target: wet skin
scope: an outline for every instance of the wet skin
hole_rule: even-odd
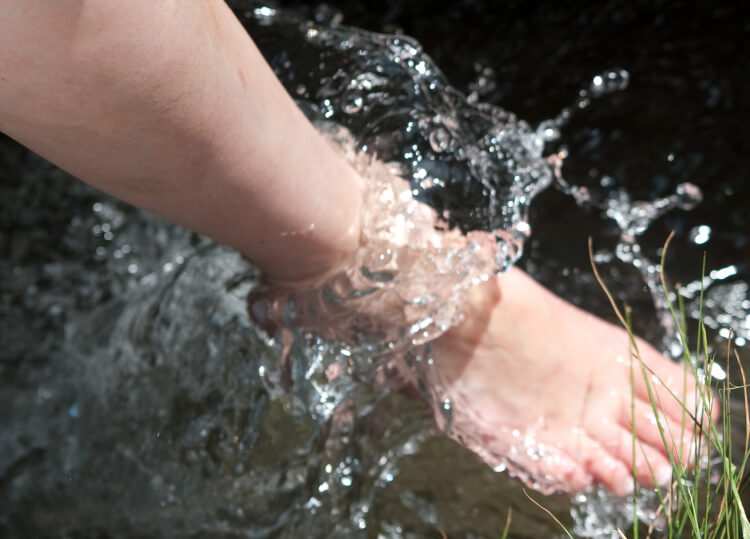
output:
[[[680,400],[691,410],[695,410],[695,379],[683,367],[668,360],[639,338],[637,345],[645,370],[635,358],[632,385],[629,338],[625,331],[572,306],[543,288],[520,270],[513,269],[474,290],[465,322],[441,337],[435,345],[436,363],[445,384],[443,394],[454,401],[455,418],[451,433],[494,466],[510,456],[510,469],[541,490],[578,491],[596,482],[621,495],[633,491],[632,470],[635,464],[637,482],[644,486],[665,485],[672,477],[668,451],[686,465],[691,458],[692,424]],[[665,448],[656,423],[646,380],[650,381],[668,444]],[[633,433],[638,442],[633,452]]]

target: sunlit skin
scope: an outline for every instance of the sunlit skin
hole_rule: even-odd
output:
[[[483,443],[479,451],[491,464],[494,457],[506,455],[511,447],[521,447],[512,430],[517,430],[521,437],[529,433],[548,450],[544,460],[519,457],[518,462],[527,471],[559,489],[575,491],[599,482],[617,494],[626,494],[633,490],[632,467],[634,463],[638,483],[644,486],[664,485],[673,475],[667,451],[686,466],[691,459],[693,423],[684,410],[696,411],[695,380],[683,367],[664,358],[643,340],[636,340],[640,359],[631,357],[628,333],[575,307],[550,293],[516,268],[475,290],[466,321],[439,339],[435,347],[438,368],[447,383],[446,395],[456,401],[455,434],[478,432]],[[654,400],[669,449],[664,447],[652,406]],[[637,441],[634,461],[633,433]],[[634,385],[630,385],[632,364]]]
[[[92,185],[237,249],[261,267],[269,281],[303,289],[310,281],[339,271],[357,247],[363,180],[316,133],[281,86],[241,25],[222,1],[146,0],[34,0],[4,1],[0,10],[0,130]],[[536,430],[538,439],[560,453],[553,466],[533,461],[527,467],[552,479],[564,490],[577,490],[597,480],[617,492],[627,491],[630,460],[629,373],[627,343],[626,334],[574,308],[549,293],[517,269],[476,290],[468,304],[465,322],[441,338],[435,347],[440,371],[448,382],[447,394],[466,407],[467,419],[459,418],[459,427],[483,433],[483,452],[501,454],[508,449],[507,429]],[[636,430],[644,452],[661,480],[667,479],[665,451],[655,432],[642,386],[636,383]],[[642,343],[643,358],[672,388],[681,388],[681,370]],[[680,408],[664,394],[659,403],[665,416],[676,422]],[[653,484],[649,474],[639,477],[644,484]]]

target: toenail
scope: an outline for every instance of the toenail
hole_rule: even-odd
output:
[[[658,486],[667,486],[671,482],[672,476],[672,470],[671,466],[667,465],[661,465],[656,471],[655,476],[655,480]]]

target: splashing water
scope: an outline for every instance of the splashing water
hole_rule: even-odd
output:
[[[60,236],[16,245],[9,261],[0,260],[3,282],[2,320],[17,321],[3,329],[2,373],[13,381],[4,388],[13,413],[3,420],[0,471],[11,489],[0,492],[0,525],[17,522],[22,506],[35,507],[34,524],[22,523],[27,536],[45,536],[50,529],[92,535],[101,530],[152,537],[423,537],[454,522],[475,522],[474,510],[504,496],[482,490],[472,498],[473,484],[498,485],[504,480],[435,436],[430,409],[399,390],[402,382],[380,355],[299,331],[283,364],[277,344],[248,323],[244,299],[257,283],[257,275],[239,256],[78,185],[40,161],[32,161],[7,206],[22,208],[18,222],[60,229]],[[595,75],[570,108],[535,128],[506,111],[480,102],[493,89],[493,71],[482,66],[467,98],[452,88],[414,40],[339,27],[340,16],[334,10],[319,9],[311,23],[268,6],[257,6],[242,15],[273,67],[306,114],[319,125],[341,125],[357,140],[358,150],[394,167],[393,175],[408,179],[408,194],[432,207],[444,227],[458,233],[491,232],[497,241],[490,258],[445,256],[446,274],[465,272],[440,289],[448,293],[433,301],[445,309],[437,333],[453,323],[461,300],[453,288],[516,263],[531,232],[526,212],[535,196],[552,184],[615,223],[620,233],[615,248],[596,252],[599,264],[625,263],[637,269],[650,292],[665,332],[663,347],[675,356],[681,350],[659,289],[658,266],[643,253],[638,241],[654,221],[673,208],[687,209],[700,202],[700,191],[684,183],[672,195],[653,201],[634,201],[624,189],[600,194],[567,182],[560,173],[565,151],[545,158],[545,145],[559,140],[566,122],[595,99],[628,87],[629,73],[618,68]],[[695,317],[700,286],[706,288],[706,324],[741,339],[750,339],[748,287],[728,265],[681,289]],[[572,512],[575,533],[582,537],[610,537],[630,520],[631,506],[598,490],[576,496]],[[418,326],[405,360],[420,375],[416,387],[427,396],[431,357],[425,345],[436,333],[419,336]],[[441,503],[420,463],[432,456],[432,462],[457,473],[441,488],[466,504]],[[372,281],[393,282],[388,259],[367,263]],[[51,210],[56,200],[68,200],[73,222]],[[653,497],[639,499],[640,517],[651,522]],[[478,522],[473,537],[490,536],[502,526]],[[438,403],[449,424],[453,403]],[[693,241],[700,243],[710,231],[696,229]],[[435,315],[429,310],[415,314],[416,322]],[[391,193],[400,193],[398,185],[385,183]],[[550,536],[547,528],[530,535]]]
[[[502,109],[479,103],[479,97],[493,88],[492,70],[478,66],[478,78],[466,100],[451,90],[436,67],[422,54],[418,44],[402,36],[381,36],[338,28],[322,27],[281,17],[268,26],[285,33],[304,32],[306,40],[325,52],[313,48],[309,54],[319,54],[318,67],[326,74],[318,81],[309,81],[287,60],[272,64],[288,87],[303,80],[295,89],[301,105],[314,118],[320,115],[347,126],[361,142],[361,149],[401,165],[400,173],[411,180],[412,195],[436,208],[449,225],[464,230],[492,230],[502,245],[497,267],[504,270],[521,256],[523,241],[530,232],[526,213],[533,196],[554,182],[582,206],[597,206],[621,231],[614,252],[599,251],[595,260],[600,263],[617,260],[637,269],[648,289],[664,332],[662,349],[676,359],[682,355],[682,345],[661,287],[659,266],[642,253],[638,240],[654,221],[672,209],[690,210],[703,199],[700,190],[691,183],[680,184],[673,195],[652,201],[632,201],[626,190],[613,191],[599,203],[586,188],[568,184],[559,171],[566,152],[547,158],[549,169],[542,161],[545,144],[559,140],[561,131],[576,111],[586,109],[593,100],[627,88],[631,77],[625,69],[612,69],[593,76],[587,88],[581,89],[573,106],[565,109],[554,119],[542,122],[535,130]],[[594,495],[577,497],[576,514],[599,515],[599,526],[577,526],[584,536],[606,536],[630,519],[631,507],[599,491]],[[654,496],[641,497],[639,515],[644,521],[653,521]],[[505,461],[497,469],[508,469],[543,491],[545,486]],[[377,51],[388,49],[393,55],[384,60]],[[441,404],[450,421],[451,402]],[[468,173],[456,169],[456,161],[468,167]],[[608,505],[610,517],[603,517],[602,504]],[[454,199],[454,186],[458,186],[460,195]]]
[[[502,109],[467,99],[449,85],[437,67],[423,52],[417,42],[405,36],[383,35],[340,27],[319,25],[276,11],[271,19],[264,16],[262,25],[256,27],[256,11],[245,13],[254,38],[268,54],[268,60],[278,76],[311,119],[331,121],[347,128],[359,143],[360,149],[400,168],[399,175],[409,180],[413,196],[434,208],[449,227],[463,231],[480,230],[493,232],[499,244],[497,265],[500,270],[507,269],[522,255],[523,242],[530,233],[527,215],[532,198],[552,182],[551,170],[543,158],[544,140],[528,124]]]

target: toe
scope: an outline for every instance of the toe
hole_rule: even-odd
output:
[[[664,486],[671,480],[672,472],[672,466],[664,453],[640,439],[634,440],[632,433],[620,426],[613,425],[605,438],[598,441],[612,457],[618,460],[626,467],[630,476],[634,476],[640,485],[645,487]]]
[[[539,468],[544,477],[548,478],[550,483],[557,483],[562,490],[573,493],[582,491],[592,485],[592,477],[580,463],[574,460],[564,453],[556,450],[545,456],[539,463]]]
[[[481,443],[477,444],[472,437],[463,438],[457,431],[462,429],[460,424],[458,429],[453,428],[450,434],[456,441],[474,452],[485,462],[493,468],[507,469],[510,475],[517,478],[533,489],[545,493],[564,492],[573,493],[583,491],[592,485],[592,478],[582,463],[554,445],[548,445],[541,441],[532,445],[518,445],[515,438],[511,440],[504,437],[483,436]]]
[[[686,414],[681,422],[676,421],[655,410],[650,403],[637,399],[631,403],[624,403],[620,420],[622,427],[632,436],[634,434],[638,440],[655,448],[666,456],[671,452],[671,458],[685,467],[689,466],[694,460],[695,425],[690,417]]]
[[[625,496],[631,494],[634,490],[634,483],[631,472],[623,462],[610,454],[607,450],[594,440],[589,440],[582,449],[582,454],[584,455],[586,468],[595,480],[600,483],[606,488],[618,496]]]
[[[667,359],[654,350],[649,344],[639,343],[639,349],[644,368],[640,368],[639,363],[635,362],[634,382],[635,396],[647,402],[653,402],[665,415],[679,422],[686,412],[694,417],[699,399],[694,376],[686,365],[675,363]]]

